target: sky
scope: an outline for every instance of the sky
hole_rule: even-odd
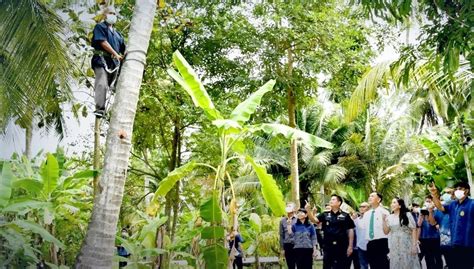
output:
[[[33,157],[39,153],[55,152],[58,146],[64,149],[67,156],[75,155],[76,156],[87,154],[93,151],[93,144],[94,116],[92,112],[94,111],[94,102],[92,90],[85,87],[80,87],[77,85],[73,87],[74,98],[76,102],[80,102],[86,105],[88,113],[87,117],[79,117],[79,119],[74,118],[70,106],[64,106],[65,116],[65,131],[64,137],[61,141],[58,136],[53,130],[48,132],[43,129],[39,130],[38,128],[34,129],[32,141],[32,155]],[[0,136],[0,159],[9,159],[15,153],[21,154],[25,148],[25,131],[10,121],[6,129],[5,135]],[[375,59],[373,64],[396,59],[399,55],[394,44],[389,44]],[[407,42],[416,43],[416,38],[419,34],[419,28],[415,25],[410,29]],[[402,31],[397,42],[405,43],[407,39],[407,31]],[[105,144],[105,134],[101,138],[101,144]],[[104,131],[107,127],[104,122],[100,128]],[[109,95],[110,100],[108,103],[110,108],[112,99]]]

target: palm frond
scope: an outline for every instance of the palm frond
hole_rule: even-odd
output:
[[[323,181],[325,186],[335,186],[345,178],[348,172],[346,168],[336,164],[326,167],[326,168],[323,175]]]
[[[0,57],[5,60],[1,61],[2,69],[0,76],[3,87],[0,87],[0,98],[9,101],[10,105],[7,117],[30,117],[37,107],[42,104],[46,97],[56,97],[59,90],[64,97],[71,97],[69,83],[73,69],[72,61],[68,55],[64,40],[63,28],[65,24],[43,1],[29,0],[6,0],[0,2],[0,17],[3,21],[0,25]]]

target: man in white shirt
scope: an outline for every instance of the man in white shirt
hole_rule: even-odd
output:
[[[366,229],[365,233],[365,237],[368,241],[367,246],[367,256],[370,268],[381,269],[389,269],[389,264],[388,255],[389,251],[388,244],[388,235],[385,234],[383,230],[383,219],[389,215],[389,211],[388,211],[380,205],[383,197],[380,193],[374,192],[369,195],[368,201],[371,207],[371,209],[365,213],[362,220],[363,224]]]
[[[365,213],[369,210],[369,204],[366,202],[364,202],[360,204],[359,209],[360,216],[357,216],[354,220],[354,222],[356,226],[356,234],[357,242],[356,244],[358,253],[357,253],[360,266],[360,269],[368,269],[367,252],[367,245],[368,241],[366,237],[366,228],[363,221],[363,217]]]

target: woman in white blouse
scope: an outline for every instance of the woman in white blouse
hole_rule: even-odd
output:
[[[408,210],[403,199],[395,198],[392,200],[391,207],[392,213],[387,217],[384,216],[384,233],[389,236],[388,241],[390,251],[389,256],[391,269],[408,268],[421,269],[417,254],[418,252],[417,235],[415,221],[412,215]]]

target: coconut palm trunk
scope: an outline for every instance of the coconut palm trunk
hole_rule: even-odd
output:
[[[112,116],[107,136],[103,170],[99,180],[98,192],[94,199],[94,207],[86,236],[76,261],[76,268],[92,268],[96,269],[105,268],[112,268],[115,249],[115,238],[119,214],[121,206],[131,147],[133,125],[144,68],[145,61],[156,9],[156,0],[136,0],[129,36],[128,52],[123,63],[121,74],[118,81],[116,98],[112,108]]]

